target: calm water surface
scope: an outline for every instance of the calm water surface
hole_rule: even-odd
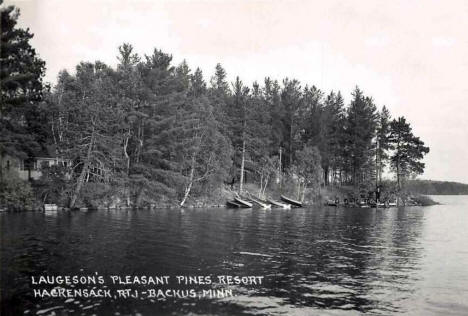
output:
[[[26,213],[1,213],[1,315],[300,315],[468,315],[468,196],[435,196],[444,205],[395,209],[349,209],[320,207],[305,209],[263,211],[259,210],[229,210],[221,209],[64,212],[52,214],[26,212]],[[33,298],[31,277],[42,275],[78,275],[95,273],[105,276],[112,275],[240,275],[265,276],[263,285],[232,285],[234,296],[222,298],[150,300],[146,299],[95,299]]]

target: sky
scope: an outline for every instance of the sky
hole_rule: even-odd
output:
[[[238,75],[247,85],[256,80],[262,82],[265,76],[280,80],[286,77],[299,79],[304,85],[315,85],[325,92],[340,90],[348,103],[352,89],[357,85],[381,107],[385,105],[394,117],[405,116],[411,124],[415,135],[419,136],[430,148],[430,153],[425,157],[426,171],[420,178],[426,179],[468,182],[468,12],[468,1],[358,0],[353,1],[259,0],[204,0],[133,1],[121,0],[69,1],[53,0],[8,0],[4,4],[14,4],[21,9],[20,27],[29,27],[35,35],[30,42],[47,65],[46,81],[55,83],[59,71],[65,69],[72,71],[80,61],[99,61],[115,66],[118,46],[125,42],[132,44],[140,55],[150,55],[155,47],[173,55],[176,64],[185,59],[193,70],[200,66],[207,80],[213,75],[216,63],[222,63],[231,81]]]

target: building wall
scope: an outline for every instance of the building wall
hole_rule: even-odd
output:
[[[13,172],[17,173],[18,177],[23,180],[29,180],[29,178],[36,180],[40,179],[42,175],[41,169],[45,166],[51,166],[60,164],[64,163],[62,159],[57,158],[39,157],[36,158],[31,162],[28,171],[28,167],[24,161],[15,157],[4,155],[0,161],[1,166],[2,170],[9,172]],[[65,163],[71,163],[66,161]]]

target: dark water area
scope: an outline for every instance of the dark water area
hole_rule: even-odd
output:
[[[433,196],[444,205],[385,209],[350,209],[321,207],[287,210],[228,210],[224,209],[83,211],[50,213],[0,213],[1,315],[365,315],[468,315],[468,196]],[[105,277],[110,275],[153,276],[219,276],[264,276],[262,284],[231,285],[232,296],[212,298],[79,298],[40,298],[33,295],[32,277],[66,275],[91,275],[96,273]],[[197,290],[222,286],[213,284],[188,286]]]

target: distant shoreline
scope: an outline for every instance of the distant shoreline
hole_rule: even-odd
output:
[[[416,194],[431,195],[468,195],[468,184],[461,183],[457,182],[445,181],[423,180],[410,180],[407,184],[407,190]]]

